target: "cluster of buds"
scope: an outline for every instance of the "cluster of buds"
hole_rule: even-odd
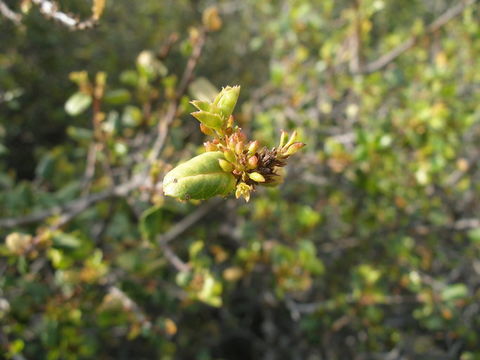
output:
[[[260,143],[256,140],[247,142],[246,136],[239,127],[234,124],[233,111],[239,95],[240,86],[223,88],[212,103],[197,101],[191,102],[199,111],[192,113],[195,118],[200,121],[200,129],[204,134],[214,136],[213,140],[204,143],[206,151],[222,151],[225,159],[219,159],[219,164],[223,171],[233,174],[236,178],[237,182],[235,194],[237,198],[242,197],[249,202],[250,194],[257,185],[275,185],[280,183],[282,179],[277,169],[286,165],[286,159],[306,145],[297,141],[298,135],[295,130],[289,137],[288,132],[282,131],[278,148],[268,149],[264,147],[260,148]]]
[[[197,100],[190,102],[199,110],[191,114],[200,122],[200,130],[205,134],[213,137],[213,139],[204,143],[207,153],[213,152],[218,155],[208,157],[210,161],[217,161],[218,169],[229,176],[221,178],[215,172],[215,166],[206,164],[207,156],[198,156],[172,170],[164,179],[164,192],[168,195],[184,198],[192,198],[206,194],[220,195],[225,194],[225,186],[218,190],[208,188],[207,181],[212,184],[231,184],[237,198],[242,197],[248,202],[251,193],[257,185],[276,185],[282,182],[282,177],[278,170],[286,165],[286,160],[305,145],[298,141],[298,135],[295,130],[291,135],[282,130],[279,146],[271,149],[260,147],[258,140],[248,141],[246,136],[234,122],[232,114],[238,99],[240,90],[239,86],[232,87],[228,86],[219,93],[213,102],[201,101]],[[203,179],[204,183],[201,188],[203,192],[197,192],[197,185],[193,180]]]

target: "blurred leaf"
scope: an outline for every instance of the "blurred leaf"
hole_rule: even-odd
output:
[[[65,110],[68,114],[72,116],[76,116],[82,113],[87,110],[92,102],[92,98],[91,96],[81,92],[77,92],[70,97],[65,104]]]
[[[469,291],[466,285],[461,283],[456,284],[450,285],[444,288],[441,293],[441,297],[443,301],[451,301],[455,300],[462,299],[468,296]]]
[[[81,240],[76,237],[70,234],[68,234],[61,232],[56,232],[53,237],[53,245],[58,248],[69,249],[73,250],[79,248],[81,245]]]
[[[477,229],[473,229],[468,232],[469,239],[476,243],[480,243],[480,228],[475,228]]]
[[[138,74],[136,71],[132,70],[125,70],[127,71],[123,71],[120,75],[120,81],[124,84],[132,86],[137,86],[138,82]]]
[[[89,129],[72,126],[68,126],[67,129],[67,134],[73,139],[79,141],[91,141],[93,138],[93,134],[92,130]]]
[[[8,153],[8,148],[2,144],[0,142],[0,156],[4,155]]]
[[[189,87],[189,91],[191,96],[196,100],[212,102],[215,98],[219,92],[217,88],[207,79],[203,77],[199,77],[192,82]]]
[[[109,91],[105,94],[104,101],[109,104],[114,105],[126,104],[127,103],[131,100],[131,96],[129,91],[125,89],[115,89],[117,90],[113,90]]]
[[[133,127],[138,126],[141,122],[143,118],[143,115],[141,111],[138,107],[129,105],[127,106],[126,106],[122,115],[122,123],[126,126]]]
[[[103,13],[105,6],[106,0],[93,0],[92,9],[92,16],[95,20],[99,20]]]
[[[44,179],[49,180],[51,179],[54,173],[55,164],[55,160],[53,156],[49,153],[48,153],[43,156],[38,164],[35,172],[37,177],[40,179]]]

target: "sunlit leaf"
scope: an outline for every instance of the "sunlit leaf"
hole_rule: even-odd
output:
[[[90,105],[92,101],[92,97],[89,95],[81,92],[77,92],[70,97],[65,104],[65,110],[69,115],[74,116],[78,115],[82,113],[87,110]]]
[[[176,197],[183,200],[190,199],[207,199],[217,195],[221,195],[225,196],[233,191],[236,181],[235,177],[232,174],[224,172],[220,166],[218,160],[225,158],[222,152],[208,152],[197,156],[171,170],[165,177],[163,181],[163,187],[165,195]]]

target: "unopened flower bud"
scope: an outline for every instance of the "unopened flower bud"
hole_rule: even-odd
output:
[[[254,173],[249,173],[248,175],[250,178],[251,179],[257,182],[265,182],[265,178],[261,174],[257,172],[252,172]]]
[[[251,142],[248,149],[248,153],[251,155],[256,153],[260,145],[258,140],[254,140],[256,141]]]
[[[232,150],[235,150],[236,141],[233,136],[228,138],[227,143],[228,147]]]
[[[257,167],[258,163],[258,157],[254,155],[248,159],[248,169],[253,169]]]
[[[240,90],[240,86],[236,86],[232,87],[228,86],[224,88],[217,96],[214,101],[214,103],[219,109],[222,115],[225,119],[229,118],[233,111],[238,99]]]
[[[223,171],[230,173],[231,172],[234,170],[234,166],[229,162],[223,159],[219,159],[219,164]]]
[[[219,115],[208,112],[202,111],[197,111],[199,112],[194,112],[190,114],[193,116],[199,121],[206,126],[210,128],[220,130],[223,126],[223,121],[221,117]]]
[[[296,142],[289,146],[286,151],[281,155],[286,156],[290,156],[294,154],[299,150],[305,146],[305,144],[304,143]]]
[[[240,142],[238,142],[235,146],[235,151],[237,154],[241,154],[243,152],[244,148],[244,142],[242,141]]]
[[[239,131],[237,133],[236,131],[235,137],[238,142],[245,142],[245,141],[247,138],[245,134],[243,132]]]
[[[205,134],[206,135],[207,135],[211,136],[215,134],[214,130],[208,127],[201,123],[200,124],[200,128],[201,132]]]
[[[297,140],[298,136],[298,134],[296,130],[291,134],[291,135],[287,143],[282,147],[287,148],[291,145]]]
[[[219,150],[218,149],[217,145],[216,145],[211,142],[206,142],[205,141],[204,146],[207,152],[215,151]]]
[[[229,149],[228,149],[224,151],[224,156],[226,160],[232,163],[235,163],[236,161],[236,157],[233,151]]]

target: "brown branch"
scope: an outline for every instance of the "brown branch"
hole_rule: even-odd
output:
[[[172,241],[186,231],[210,212],[212,208],[221,204],[224,200],[220,198],[216,198],[204,204],[170,228],[166,233],[157,237],[157,242],[161,249],[163,250],[165,258],[179,271],[190,271],[190,265],[182,261],[167,244]]]
[[[61,215],[58,223],[62,225],[69,221],[77,215],[98,202],[114,197],[122,197],[141,186],[143,182],[143,177],[137,176],[132,179],[132,180],[109,189],[74,200],[66,204],[57,206],[22,217],[12,218],[6,218],[0,219],[0,228],[8,228],[25,225],[41,221],[49,217],[56,215]]]
[[[98,202],[112,198],[125,196],[132,191],[145,185],[145,180],[143,176],[137,175],[132,180],[109,189],[74,200],[66,204],[57,206],[41,211],[21,217],[3,218],[0,219],[0,228],[10,228],[29,224],[41,221],[56,215],[61,215],[59,219],[56,223],[56,227],[62,226],[79,214]],[[219,197],[204,204],[198,208],[192,213],[177,223],[167,232],[156,239],[160,246],[168,243],[176,238],[201,219],[214,207],[225,201]]]
[[[55,2],[47,0],[32,0],[32,2],[38,6],[40,11],[45,17],[50,18],[58,22],[64,26],[72,30],[82,30],[86,29],[91,28],[97,25],[98,21],[98,17],[94,14],[86,20],[82,21],[78,19],[73,16],[59,10],[58,6]]]
[[[49,19],[52,19],[72,30],[82,30],[91,28],[97,25],[99,16],[103,12],[104,2],[98,2],[94,1],[93,13],[91,17],[83,21],[80,20],[74,16],[59,10],[59,8],[56,2],[47,0],[32,0],[33,3],[39,7],[40,13]],[[15,12],[8,7],[3,0],[0,0],[0,13],[6,18],[12,21],[16,25],[20,25],[23,18],[21,14]]]
[[[204,204],[170,228],[169,231],[162,235],[157,238],[157,242],[162,248],[164,244],[167,244],[179,236],[187,230],[194,224],[204,217],[205,215],[209,213],[211,209],[223,202],[224,200],[220,198],[216,198]]]
[[[286,304],[294,318],[299,318],[301,314],[311,314],[323,310],[329,309],[332,305],[332,300],[327,300],[309,303],[299,303],[290,298],[286,298]],[[371,300],[366,304],[371,305],[395,305],[409,303],[421,303],[425,301],[420,295],[391,295],[376,299]],[[344,303],[349,304],[362,304],[362,299],[350,294],[344,299]]]
[[[352,73],[357,73],[361,71],[362,65],[362,29],[361,22],[362,24],[361,4],[361,0],[354,0],[354,5],[355,13],[352,30],[352,33],[349,38],[350,48],[350,55],[349,68]]]
[[[22,19],[22,15],[15,12],[8,7],[4,2],[5,1],[0,0],[0,12],[3,16],[11,21],[16,25],[20,25]]]
[[[177,271],[182,272],[186,272],[190,270],[191,269],[190,265],[182,261],[173,251],[167,244],[164,243],[160,244],[160,245],[167,260],[174,266]]]
[[[447,10],[427,27],[422,34],[412,36],[404,42],[389,52],[381,56],[377,59],[365,65],[361,73],[369,74],[381,70],[396,59],[405,52],[417,44],[420,39],[435,32],[445,25],[454,18],[462,14],[465,9],[476,2],[478,0],[464,0]]]
[[[94,138],[94,144],[97,150],[103,150],[105,158],[102,164],[105,172],[114,184],[114,177],[111,162],[113,158],[112,153],[109,147],[108,138],[105,132],[102,128],[102,110],[101,112],[102,99],[104,95],[105,89],[105,83],[99,82],[99,74],[97,74],[97,79],[94,91],[93,92],[93,104],[92,108],[93,112],[92,117],[92,122]],[[93,166],[95,167],[96,155],[93,160],[94,162]]]
[[[81,187],[82,189],[82,195],[87,195],[90,191],[91,186],[93,178],[95,174],[95,170],[97,150],[97,144],[93,142],[89,147],[86,160],[86,165]]]

